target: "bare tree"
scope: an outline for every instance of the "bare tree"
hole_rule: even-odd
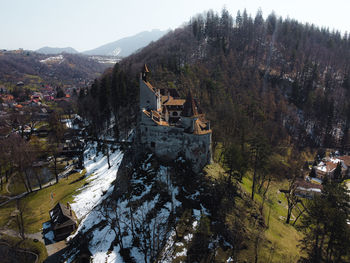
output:
[[[295,225],[298,220],[307,210],[304,204],[301,199],[300,200],[299,204],[301,204],[301,209],[297,204],[296,208],[299,212],[299,213],[296,217],[293,223],[293,226],[295,226]]]
[[[290,161],[292,177],[289,181],[289,185],[288,189],[284,190],[285,189],[281,189],[280,192],[284,193],[286,197],[288,205],[287,211],[286,224],[289,224],[292,214],[294,208],[300,201],[300,200],[296,194],[296,189],[297,185],[296,184],[296,179],[301,176],[300,175],[302,164],[302,163],[299,158],[298,160]]]
[[[104,218],[109,224],[112,231],[115,233],[117,241],[119,245],[121,250],[124,249],[123,238],[123,234],[122,223],[121,219],[123,216],[120,210],[120,208],[118,204],[114,199],[111,198],[107,198],[103,203],[98,211]]]
[[[16,200],[16,205],[17,209],[15,210],[16,222],[18,229],[20,235],[23,240],[25,240],[25,226],[24,219],[23,217],[26,210],[26,206],[25,202],[23,202],[19,199]]]
[[[159,214],[150,207],[149,204],[144,204],[139,206],[137,210],[137,216],[134,217],[135,225],[135,230],[137,234],[137,246],[139,251],[143,254],[145,263],[154,262],[163,247],[170,229],[168,226],[168,220],[163,214]]]
[[[54,166],[54,172],[57,184],[59,180],[58,175],[58,169],[57,165],[58,163],[58,159],[62,151],[63,146],[62,148],[61,142],[64,136],[64,132],[65,128],[61,122],[60,115],[61,114],[57,112],[53,112],[50,116],[49,121],[50,132],[49,136],[49,140],[51,143],[49,152],[50,152],[53,158]]]
[[[31,182],[29,174],[29,170],[32,165],[33,160],[34,156],[30,149],[29,143],[16,134],[10,135],[8,149],[10,151],[11,161],[16,169],[16,173],[17,177],[25,186],[28,192],[31,192],[32,190]]]

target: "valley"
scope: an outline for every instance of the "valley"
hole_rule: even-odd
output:
[[[224,7],[219,14],[211,10],[194,16],[186,23],[172,31],[150,31],[159,34],[157,40],[130,52],[123,58],[116,56],[116,42],[107,44],[88,55],[76,54],[70,49],[41,49],[44,54],[22,50],[0,52],[0,250],[5,252],[4,262],[11,262],[12,254],[29,262],[297,262],[348,262],[350,258],[349,202],[350,158],[349,126],[350,122],[350,73],[348,63],[350,56],[350,37],[337,32],[270,14],[264,18],[260,10],[253,16],[239,10],[234,18]],[[136,45],[143,43],[135,38],[126,39]]]

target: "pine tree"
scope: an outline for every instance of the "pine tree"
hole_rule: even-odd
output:
[[[307,259],[302,259],[312,263],[325,262],[348,262],[350,253],[349,249],[350,243],[350,229],[348,225],[349,216],[349,204],[350,200],[349,191],[341,184],[325,180],[323,186],[322,192],[320,196],[315,196],[307,205],[307,214],[302,218],[300,227],[304,234],[304,238],[300,241],[302,250],[307,253]]]

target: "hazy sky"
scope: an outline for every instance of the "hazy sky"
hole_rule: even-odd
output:
[[[81,52],[143,31],[155,29],[173,29],[188,21],[192,16],[210,9],[220,12],[224,6],[235,17],[238,10],[246,9],[254,17],[258,8],[262,9],[264,17],[273,11],[279,16],[294,18],[302,22],[314,23],[315,25],[338,29],[343,33],[350,30],[350,21],[349,17],[350,5],[350,0],[230,0],[114,0],[0,0],[0,49],[37,49],[44,46],[61,47],[71,46]]]

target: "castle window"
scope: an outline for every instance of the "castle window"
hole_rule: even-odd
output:
[[[178,116],[178,112],[173,112],[173,116]]]
[[[154,148],[155,146],[155,142],[151,142],[151,147]]]

